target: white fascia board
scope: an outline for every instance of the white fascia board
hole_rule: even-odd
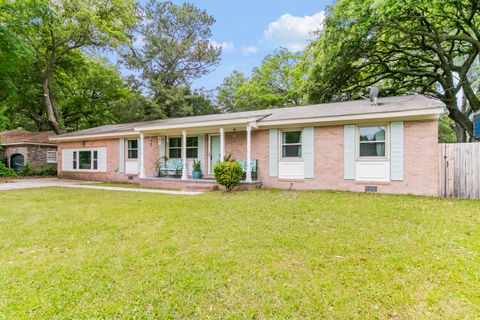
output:
[[[146,127],[138,127],[134,129],[137,132],[148,132],[168,130],[177,129],[194,128],[203,127],[221,127],[234,125],[243,124],[247,126],[250,123],[256,123],[260,119],[264,118],[264,116],[259,117],[254,117],[242,118],[226,120],[219,120],[199,122],[183,123],[179,124],[167,125],[162,125]]]
[[[428,119],[438,119],[439,116],[444,113],[444,107],[436,107],[432,108],[419,110],[399,111],[375,113],[334,116],[320,117],[310,118],[290,119],[269,121],[267,120],[258,122],[258,127],[268,127],[282,125],[304,124],[321,123],[341,122],[345,123],[353,121],[360,121],[384,119],[392,119],[416,117]]]
[[[12,142],[10,143],[2,143],[1,146],[9,146],[26,145],[31,145],[48,146],[52,146],[56,147],[57,146],[56,144],[42,143],[23,142]]]
[[[123,132],[121,133],[97,134],[87,135],[76,136],[64,137],[56,137],[50,138],[50,141],[64,142],[65,141],[74,141],[93,140],[97,140],[107,138],[105,139],[111,138],[132,137],[140,136],[138,132]]]

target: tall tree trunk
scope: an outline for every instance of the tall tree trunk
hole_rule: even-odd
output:
[[[456,121],[455,124],[455,131],[457,139],[457,141],[455,142],[460,143],[465,142],[467,141],[467,137],[466,130],[460,126]]]
[[[48,69],[43,78],[43,91],[45,106],[46,104],[47,116],[48,120],[53,130],[56,134],[61,134],[62,132],[57,117],[58,112],[57,108],[52,99],[49,85],[49,81],[50,73]]]

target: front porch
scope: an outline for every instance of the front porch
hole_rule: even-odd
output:
[[[214,178],[206,177],[208,178],[194,179],[191,178],[183,179],[164,177],[147,177],[140,179],[140,185],[144,187],[158,188],[162,189],[177,190],[184,190],[207,191],[212,191],[221,189],[222,187],[218,185]],[[238,185],[237,190],[251,190],[262,186],[260,181],[245,182],[247,181],[241,181],[239,187]]]
[[[244,174],[239,189],[251,189],[259,186],[257,166],[258,162],[252,154],[251,138],[252,130],[256,128],[256,119],[238,119],[235,123],[216,125],[209,123],[199,123],[184,125],[178,125],[174,127],[151,127],[139,129],[138,150],[138,173],[141,186],[171,189],[214,190],[220,188],[213,177],[213,168],[216,163],[223,161],[227,156],[232,156],[232,160],[241,163]],[[202,179],[193,179],[193,163],[200,163],[202,174]]]

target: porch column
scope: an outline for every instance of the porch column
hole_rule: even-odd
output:
[[[247,146],[247,169],[245,182],[252,182],[251,171],[252,167],[251,169],[251,126],[247,126],[246,128]]]
[[[187,135],[185,130],[183,130],[182,133],[182,139],[181,150],[183,166],[182,171],[182,175],[181,179],[184,180],[188,179],[187,168],[187,162],[186,145]]]
[[[224,128],[220,128],[220,162],[223,162],[225,157],[225,143]]]
[[[145,177],[144,156],[144,134],[142,133],[140,133],[139,149],[140,149],[139,157],[140,169],[139,175],[140,179],[146,178]]]

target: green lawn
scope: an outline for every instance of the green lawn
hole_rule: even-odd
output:
[[[52,188],[0,192],[0,318],[64,319],[69,318],[196,318],[200,319],[229,318],[327,318],[460,319],[480,317],[480,202],[417,197],[327,192],[294,192],[261,190],[231,193],[212,192],[197,196],[181,196],[75,189]]]

